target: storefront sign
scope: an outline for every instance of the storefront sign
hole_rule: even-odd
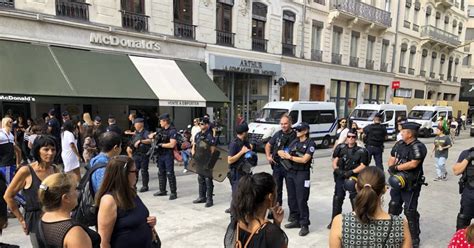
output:
[[[392,89],[399,89],[400,87],[400,81],[393,81],[392,84]]]
[[[210,70],[220,70],[236,72],[252,74],[266,75],[271,76],[276,76],[281,74],[281,64],[276,64],[263,62],[242,58],[237,58],[220,56],[210,55]]]
[[[95,33],[90,33],[90,43],[95,44],[116,47],[130,48],[137,49],[141,49],[155,51],[160,51],[161,48],[159,43],[154,41],[141,40],[137,40],[125,38],[120,37],[112,35],[107,35]]]
[[[160,100],[159,103],[160,106],[165,106],[184,107],[204,107],[206,106],[205,102],[196,101],[178,100]]]
[[[0,101],[8,101],[25,102],[35,102],[36,100],[36,98],[31,96],[22,96],[4,95],[0,95]]]

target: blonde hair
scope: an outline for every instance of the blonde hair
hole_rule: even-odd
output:
[[[1,128],[7,129],[8,130],[6,131],[11,131],[11,127],[9,127],[7,128],[7,125],[9,121],[13,121],[12,118],[8,117],[4,117],[1,122]]]
[[[91,117],[89,113],[88,112],[84,113],[83,114],[83,119],[85,123],[86,121],[87,125],[92,126],[94,125],[94,122],[93,122]]]
[[[74,187],[76,181],[71,174],[61,173],[54,173],[45,178],[42,182],[38,191],[38,198],[43,208],[43,211],[53,211],[60,208],[63,195],[69,193],[72,187]]]

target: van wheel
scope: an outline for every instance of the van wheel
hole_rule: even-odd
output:
[[[327,148],[329,147],[331,143],[331,139],[330,136],[325,136],[322,141],[321,146],[323,148]]]
[[[426,138],[429,138],[430,136],[430,130],[426,128],[425,127],[422,131],[422,136]]]

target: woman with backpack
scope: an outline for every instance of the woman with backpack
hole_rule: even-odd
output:
[[[288,237],[280,227],[284,214],[282,207],[277,204],[277,199],[276,184],[272,175],[263,172],[252,175],[245,175],[239,181],[231,206],[233,217],[228,227],[225,235],[224,244],[226,248],[236,247],[247,248],[286,248],[288,245]],[[267,210],[271,211],[273,215],[273,223],[267,220]]]
[[[44,213],[39,224],[37,238],[38,236],[38,243],[43,247],[59,247],[90,248],[99,248],[101,239],[98,233],[82,225],[71,219],[71,211],[76,207],[77,203],[78,193],[76,189],[76,183],[74,178],[71,174],[61,173],[56,173],[49,176],[41,183],[38,194],[40,202],[43,208]]]

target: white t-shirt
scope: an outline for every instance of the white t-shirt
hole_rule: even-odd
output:
[[[79,160],[76,155],[73,151],[70,145],[71,143],[75,145],[77,149],[77,141],[75,138],[73,133],[69,131],[64,131],[62,134],[61,142],[62,148],[61,154],[64,166],[64,172],[68,172],[77,168],[81,165],[80,164]]]
[[[349,130],[350,129],[347,128],[343,129],[340,133],[339,137],[337,141],[337,145],[338,144],[346,143],[345,142],[347,138],[347,135],[349,131]]]

